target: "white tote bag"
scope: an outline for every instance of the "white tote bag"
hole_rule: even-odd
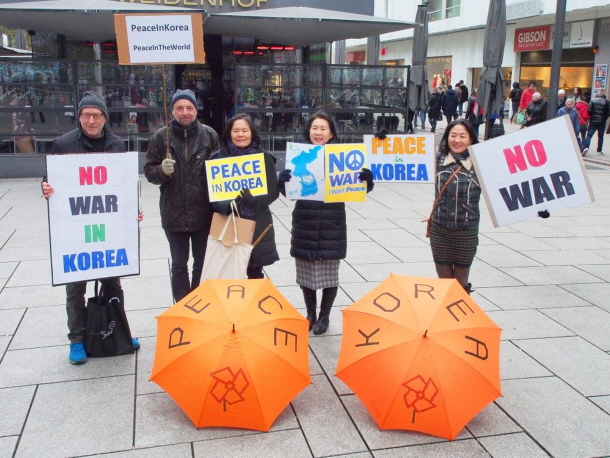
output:
[[[228,217],[218,238],[210,234],[208,238],[206,251],[202,275],[202,279],[243,279],[247,278],[247,268],[251,253],[254,248],[252,244],[239,241],[238,232],[237,218],[234,213],[237,211],[233,202],[231,202],[232,212]],[[233,232],[233,239],[226,240],[225,234]]]

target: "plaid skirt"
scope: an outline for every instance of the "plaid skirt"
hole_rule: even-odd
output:
[[[314,290],[339,286],[339,272],[340,260],[331,260],[311,261],[295,258],[296,266],[296,280],[297,284]]]
[[[472,263],[477,250],[478,242],[478,229],[460,230],[450,231],[432,223],[431,230],[430,241],[434,262],[440,264],[451,264],[463,267],[469,267]]]

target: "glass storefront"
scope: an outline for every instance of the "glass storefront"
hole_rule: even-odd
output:
[[[449,84],[455,84],[452,80],[452,57],[448,56],[444,57],[437,57],[427,58],[426,65],[428,80],[431,89],[440,85],[445,86]]]

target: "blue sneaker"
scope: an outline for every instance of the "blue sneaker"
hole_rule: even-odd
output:
[[[70,343],[70,350],[69,359],[71,364],[76,365],[80,365],[86,363],[88,359],[83,343]]]
[[[140,345],[139,341],[135,338],[132,338],[132,344],[135,351],[139,350],[140,346]]]

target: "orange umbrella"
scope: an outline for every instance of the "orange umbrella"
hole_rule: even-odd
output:
[[[308,359],[308,322],[267,279],[256,280],[207,280],[187,296],[157,317],[157,341],[151,379],[165,390],[184,411],[196,427],[225,426],[268,431],[277,417],[294,397],[305,387],[311,383]]]
[[[501,395],[499,365],[500,330],[454,279],[421,278],[392,274],[387,279],[358,301],[343,310],[343,336],[336,375],[348,385],[365,405],[381,429],[405,429],[423,432],[452,440],[474,416],[488,404]]]

